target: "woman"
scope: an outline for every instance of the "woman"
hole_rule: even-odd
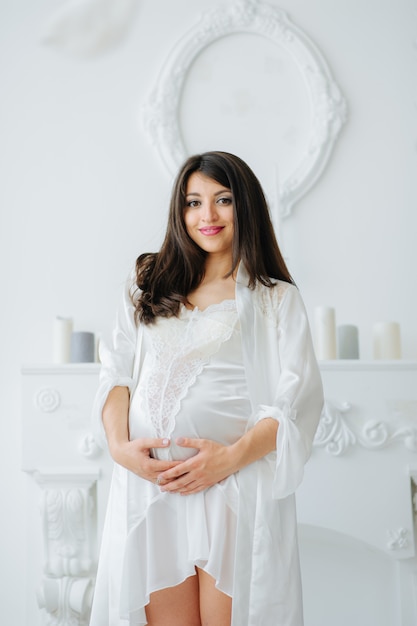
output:
[[[165,239],[159,253],[139,255],[133,280],[127,286],[110,348],[101,347],[102,373],[94,411],[98,434],[107,445],[115,463],[90,626],[302,626],[302,612],[294,492],[301,480],[322,408],[322,388],[304,306],[279,250],[261,187],[252,170],[238,157],[225,152],[210,152],[189,158],[180,171],[173,190]]]

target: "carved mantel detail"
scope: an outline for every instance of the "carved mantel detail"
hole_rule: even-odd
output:
[[[408,536],[409,532],[406,528],[399,528],[394,530],[387,530],[388,541],[387,542],[387,548],[390,550],[402,550],[408,548],[409,544]]]
[[[61,403],[61,398],[60,394],[57,389],[51,388],[42,388],[35,394],[34,401],[35,407],[44,412],[48,413],[56,411],[59,407]]]
[[[351,446],[360,446],[369,450],[378,450],[397,442],[402,442],[407,449],[413,452],[417,452],[417,427],[408,425],[404,426],[396,425],[394,420],[392,426],[386,422],[368,418],[362,425],[352,420],[349,424],[346,418],[353,406],[348,402],[337,402],[326,400],[324,406],[314,442],[315,447],[323,448],[330,454],[336,456],[343,455]],[[408,417],[417,410],[405,403],[402,407],[399,403],[391,403],[391,412],[395,418]]]
[[[40,504],[43,540],[43,577],[37,593],[39,606],[46,611],[46,624],[56,626],[87,626],[90,612],[96,565],[94,553],[96,542],[96,483],[99,476],[99,470],[84,471],[76,469],[65,471],[61,469],[35,470],[32,474],[35,481],[42,489]]]
[[[78,451],[80,455],[90,460],[95,459],[102,454],[102,450],[97,443],[93,434],[92,433],[88,433],[83,436],[79,443],[78,447]]]

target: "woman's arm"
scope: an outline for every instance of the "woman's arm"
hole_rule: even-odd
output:
[[[160,473],[176,466],[179,462],[167,461],[162,461],[151,458],[150,454],[151,448],[169,447],[169,439],[153,438],[140,438],[130,441],[128,426],[128,417],[130,397],[128,388],[123,386],[117,386],[112,388],[108,395],[103,408],[102,419],[110,453],[115,462],[141,477],[154,483]]]
[[[205,439],[180,438],[175,441],[180,446],[197,449],[199,453],[171,469],[160,474],[159,481],[162,491],[173,492],[178,492],[185,495],[189,495],[203,490],[217,483],[246,466],[263,457],[276,448],[276,441],[278,426],[277,420],[270,418],[265,418],[259,421],[236,442],[228,446],[224,446],[214,441]]]
[[[279,424],[277,420],[272,418],[267,417],[260,420],[235,443],[231,447],[232,456],[234,456],[239,470],[251,463],[265,456],[276,449],[276,441]]]
[[[103,408],[102,417],[104,427],[111,455],[117,454],[117,447],[124,444],[129,440],[128,425],[129,397],[129,390],[127,387],[117,386],[111,389],[108,395]]]

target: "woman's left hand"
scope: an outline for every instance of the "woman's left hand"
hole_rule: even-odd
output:
[[[158,477],[158,483],[162,492],[178,493],[185,495],[193,494],[204,490],[226,478],[237,470],[234,466],[233,460],[232,447],[222,445],[214,441],[205,439],[185,438],[180,437],[175,442],[178,446],[197,449],[198,453],[175,467],[161,473]]]

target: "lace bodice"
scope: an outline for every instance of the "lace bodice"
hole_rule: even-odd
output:
[[[161,318],[154,324],[146,328],[147,360],[140,386],[141,405],[146,407],[146,412],[153,426],[155,435],[159,437],[171,437],[181,402],[196,379],[210,359],[231,336],[238,323],[236,304],[234,300],[227,300],[213,305],[202,311],[197,308],[191,311],[182,306],[179,317]]]

